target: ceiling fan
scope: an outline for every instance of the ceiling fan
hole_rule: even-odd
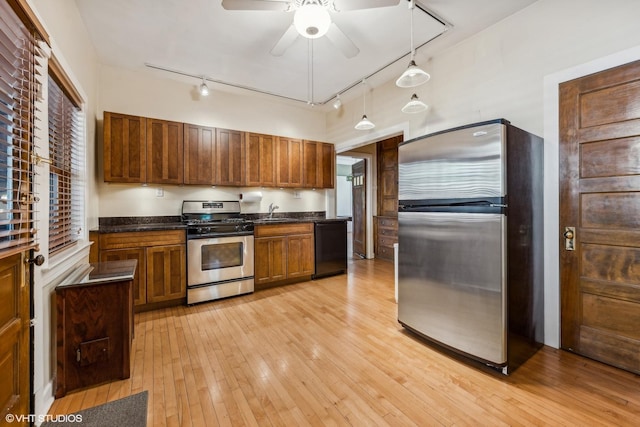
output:
[[[285,52],[295,41],[300,36],[313,39],[325,36],[340,50],[345,57],[350,58],[355,57],[359,52],[358,48],[331,19],[329,12],[337,12],[393,6],[397,5],[401,0],[222,0],[222,7],[227,10],[250,10],[294,12],[293,22],[270,51],[273,56],[282,56]]]

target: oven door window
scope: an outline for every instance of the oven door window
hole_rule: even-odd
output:
[[[201,270],[205,271],[221,269],[232,267],[242,267],[244,250],[242,242],[235,242],[231,243],[220,243],[201,246]]]

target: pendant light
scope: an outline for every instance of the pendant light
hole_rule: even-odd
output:
[[[430,79],[430,75],[416,65],[414,57],[415,57],[415,51],[413,45],[413,12],[415,5],[414,0],[409,0],[409,7],[411,11],[410,30],[410,37],[411,59],[408,67],[396,81],[396,85],[403,88],[414,87],[425,83]]]
[[[209,89],[206,83],[205,78],[203,75],[201,84],[199,87],[199,92],[201,96],[208,96],[209,94]]]
[[[321,37],[327,33],[331,23],[331,19],[329,13],[320,0],[304,0],[301,5],[296,11],[294,15],[294,25],[299,34],[310,39]]]
[[[369,130],[375,127],[374,123],[369,120],[366,115],[366,85],[365,80],[362,81],[363,87],[363,114],[362,118],[355,126],[355,130]]]
[[[412,114],[415,113],[419,113],[427,110],[428,106],[423,102],[419,100],[417,95],[414,92],[409,102],[400,110],[404,113],[408,113]]]

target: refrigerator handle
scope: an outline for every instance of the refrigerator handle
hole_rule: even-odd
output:
[[[574,251],[575,249],[575,227],[565,227],[565,229],[563,235],[565,239],[565,250],[570,251]]]

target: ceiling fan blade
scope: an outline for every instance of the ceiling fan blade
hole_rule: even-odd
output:
[[[400,0],[334,0],[334,5],[337,11],[345,11],[354,10],[375,8],[391,6],[395,6],[399,4]]]
[[[299,35],[299,34],[294,25],[292,24],[285,32],[272,49],[271,49],[270,53],[275,56],[282,56],[285,52],[295,41]]]
[[[346,58],[353,58],[360,52],[358,48],[344,33],[335,23],[332,23],[329,28],[328,32],[326,33],[326,37],[339,49]]]
[[[278,11],[288,11],[290,6],[288,0],[222,0],[222,7],[227,10],[255,10]]]

